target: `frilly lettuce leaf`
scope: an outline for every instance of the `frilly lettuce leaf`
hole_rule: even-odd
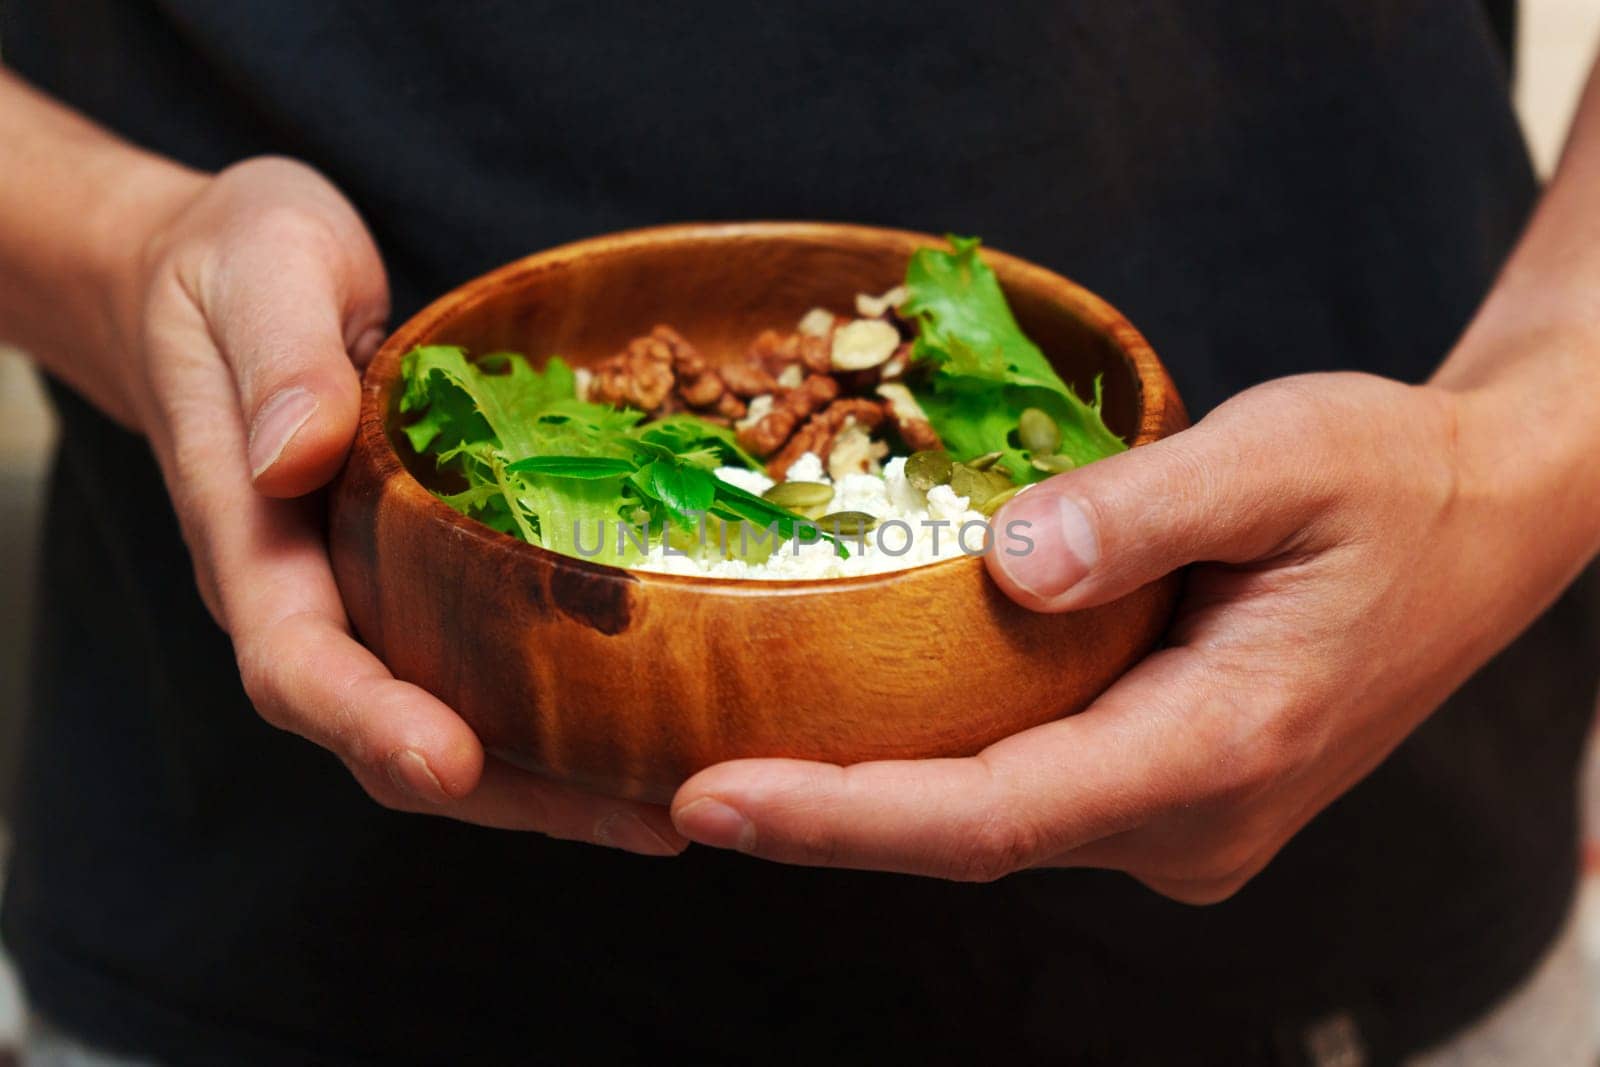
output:
[[[669,524],[690,531],[728,488],[710,473],[723,463],[759,468],[761,463],[739,446],[731,431],[689,414],[676,414],[641,426],[642,413],[578,400],[573,369],[557,358],[537,372],[520,354],[497,353],[472,361],[460,347],[424,345],[407,354],[402,363],[401,413],[411,418],[401,429],[414,450],[464,478],[468,488],[439,496],[452,507],[503,532],[556,551],[623,565],[639,557],[639,539],[620,535],[619,528],[649,522],[657,535]],[[800,518],[764,502],[765,514],[787,520]]]
[[[1126,449],[1126,444],[1108,429],[1101,417],[1098,379],[1092,401],[1084,401],[1057,374],[1041,350],[1022,333],[1006,301],[995,273],[978,255],[979,239],[949,236],[951,250],[919,249],[910,259],[905,282],[908,295],[900,310],[920,328],[912,350],[913,363],[923,363],[929,371],[914,384],[915,396],[952,455],[961,460],[994,451],[1003,453],[1000,461],[1019,482],[1042,478],[1014,435],[1024,409],[1037,406],[1054,417],[1062,433],[1059,452],[1081,465]]]

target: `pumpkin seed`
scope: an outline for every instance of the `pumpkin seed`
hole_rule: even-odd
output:
[[[1051,416],[1041,409],[1030,407],[1020,413],[1018,428],[1019,441],[1023,449],[1040,456],[1054,454],[1060,446],[1061,436],[1059,426]]]
[[[1032,466],[1036,469],[1049,473],[1059,473],[1075,469],[1077,465],[1072,458],[1064,455],[1035,455],[1031,461]]]
[[[1021,491],[1022,487],[1014,485],[988,498],[977,510],[987,517],[993,516],[1004,504],[1015,496]]]
[[[917,451],[908,458],[904,469],[907,480],[912,486],[920,491],[925,492],[936,486],[950,483],[953,465],[950,455],[942,450]]]
[[[987,472],[975,470],[965,464],[956,464],[949,485],[955,494],[967,498],[970,507],[978,510],[986,500],[997,492],[993,482],[986,476]]]
[[[857,511],[841,511],[822,516],[817,522],[817,526],[822,532],[838,536],[857,537],[875,528],[878,524],[878,519],[868,513]]]
[[[956,463],[954,468],[950,484],[955,495],[968,497],[969,507],[979,511],[983,503],[996,494],[1013,488],[1014,482],[1006,470],[999,467],[975,470],[968,464]]]
[[[1003,453],[999,451],[993,451],[966,461],[966,466],[977,471],[986,471],[993,467],[998,460],[1002,457]]]
[[[796,481],[778,483],[764,492],[761,497],[772,503],[810,518],[815,518],[820,515],[834,496],[834,490],[831,486],[814,482]]]

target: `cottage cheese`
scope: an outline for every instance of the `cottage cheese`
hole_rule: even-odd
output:
[[[906,481],[903,456],[888,460],[881,474],[847,474],[835,483],[828,476],[821,458],[807,452],[789,467],[787,480],[832,484],[836,494],[828,506],[829,512],[861,511],[881,520],[877,528],[861,536],[841,538],[850,556],[840,559],[831,543],[783,541],[765,562],[755,563],[723,557],[713,536],[708,552],[685,554],[656,544],[636,569],[698,577],[781,580],[840,578],[902,570],[981,551],[990,543],[987,520],[947,486],[936,486],[925,494]],[[775,483],[760,472],[736,468],[720,468],[715,475],[740,488],[759,495]]]

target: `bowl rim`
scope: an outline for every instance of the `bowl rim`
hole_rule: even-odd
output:
[[[858,590],[984,566],[984,556],[965,554],[928,564],[865,575],[798,579],[752,579],[674,574],[614,566],[556,552],[497,531],[452,509],[416,479],[401,459],[385,424],[402,357],[429,335],[474,307],[512,280],[554,269],[577,259],[687,241],[761,242],[775,239],[857,247],[901,246],[907,256],[919,247],[944,247],[945,239],[918,231],[849,223],[797,221],[682,222],[625,230],[573,241],[508,262],[467,281],[438,296],[389,334],[363,371],[360,420],[351,455],[362,448],[386,494],[398,489],[408,512],[556,572],[736,596],[814,595],[829,590]],[[1107,338],[1132,371],[1138,391],[1137,431],[1129,447],[1138,447],[1162,438],[1171,405],[1182,405],[1169,374],[1143,335],[1108,301],[1062,275],[1005,252],[982,246],[979,255],[999,274],[1003,289],[1030,282]]]

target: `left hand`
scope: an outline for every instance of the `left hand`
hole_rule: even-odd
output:
[[[1026,557],[989,556],[989,571],[1009,596],[1037,611],[1066,611],[1105,603],[1193,562],[1167,644],[1142,661],[1083,712],[1004,739],[971,758],[872,762],[845,767],[791,760],[739,760],[708,768],[683,785],[673,804],[674,825],[691,840],[789,863],[884,870],[985,881],[1031,866],[1122,869],[1160,893],[1190,903],[1218,902],[1236,892],[1314,815],[1375,768],[1445,697],[1537,615],[1572,575],[1572,565],[1540,537],[1540,516],[1501,486],[1513,464],[1477,461],[1485,435],[1469,421],[1493,406],[1477,396],[1343,372],[1277,380],[1242,393],[1187,431],[1047,481],[1013,500],[995,522],[1030,521],[1037,549]]]

